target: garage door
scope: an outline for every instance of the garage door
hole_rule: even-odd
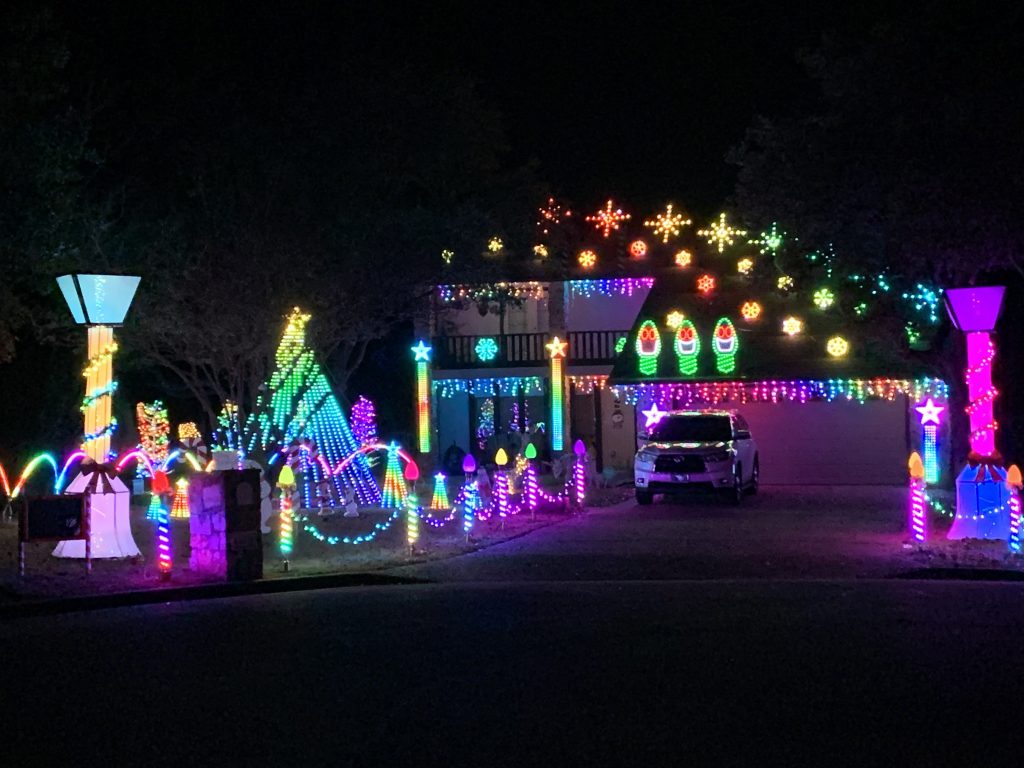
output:
[[[903,484],[906,480],[906,463],[909,452],[906,434],[906,398],[900,397],[893,401],[868,401],[863,404],[848,401],[797,403],[749,403],[738,408],[748,421],[759,448],[762,483],[774,484]]]

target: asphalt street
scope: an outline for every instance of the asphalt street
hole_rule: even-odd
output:
[[[497,579],[495,566],[481,564],[485,577],[474,581],[462,565],[459,577],[436,583],[325,590],[139,607],[10,620],[0,623],[4,765],[733,765],[1018,765],[1024,732],[1020,722],[1024,584],[852,578],[841,561],[834,576],[710,578],[621,577],[626,565],[605,579],[595,577],[601,566],[587,562],[587,534],[601,557],[616,519],[629,528],[637,510],[626,507],[539,531],[513,543],[520,556],[495,551],[493,556],[525,565],[531,544],[550,557],[551,536],[577,538],[564,570],[578,577]],[[723,508],[696,502],[650,510],[660,526],[658,553],[675,514],[680,525]],[[639,569],[650,567],[643,546],[635,544]],[[685,561],[685,541],[673,557]],[[736,539],[731,528],[719,546]]]

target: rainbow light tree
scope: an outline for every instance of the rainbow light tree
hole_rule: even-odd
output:
[[[243,444],[250,455],[258,446],[265,449],[273,443],[280,449],[300,439],[313,440],[330,467],[335,467],[360,448],[349,426],[348,421],[313,351],[306,343],[306,326],[311,316],[296,308],[288,315],[286,328],[275,356],[276,366],[266,387],[270,397],[260,396],[253,414],[247,418]],[[380,490],[372,476],[366,456],[361,453],[340,472],[329,477],[339,500],[344,498],[344,487],[354,488],[359,503],[364,506],[376,506],[381,502]],[[318,462],[307,461],[304,452],[301,464],[303,479],[302,487],[305,506],[309,507],[314,497],[314,491],[323,479],[323,469]]]
[[[966,379],[969,403],[967,409],[970,420],[970,451],[967,465],[957,478],[957,504],[954,522],[947,536],[951,539],[1008,539],[1010,526],[1010,494],[1005,482],[1006,474],[995,444],[996,422],[993,415],[993,403],[997,393],[992,384],[992,367],[996,350],[990,334],[996,324],[1002,305],[1005,288],[1001,286],[953,289],[946,291],[947,308],[954,325],[966,334],[967,354]]]
[[[87,385],[81,408],[84,416],[84,431],[82,449],[86,455],[79,473],[65,489],[66,493],[89,493],[91,557],[96,558],[132,557],[140,554],[130,529],[128,489],[106,463],[111,453],[111,436],[118,425],[112,414],[112,400],[118,384],[113,377],[113,357],[117,350],[113,327],[123,323],[141,278],[137,276],[78,274],[58,276],[57,283],[76,324],[88,326],[88,362],[83,372]],[[85,558],[85,541],[64,541],[53,550],[56,557]]]

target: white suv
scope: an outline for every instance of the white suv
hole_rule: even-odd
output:
[[[725,492],[734,503],[740,503],[745,493],[756,494],[759,481],[759,458],[756,444],[743,417],[734,411],[719,410],[669,411],[645,434],[639,435],[640,447],[635,457],[634,469],[636,500],[641,505],[651,504],[655,493],[676,492],[690,486],[705,486]]]

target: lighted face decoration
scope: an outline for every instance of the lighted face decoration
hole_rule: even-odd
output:
[[[700,351],[700,342],[696,327],[690,319],[685,319],[680,325],[676,332],[674,346],[677,357],[679,373],[690,377],[696,374],[698,365],[698,355]]]
[[[726,318],[721,318],[715,326],[713,342],[716,354],[734,354],[736,350],[736,333],[733,324]]]
[[[640,325],[637,335],[635,346],[639,362],[639,370],[644,375],[652,375],[657,372],[658,360],[661,350],[661,341],[660,334],[656,325],[652,320],[646,320]]]

